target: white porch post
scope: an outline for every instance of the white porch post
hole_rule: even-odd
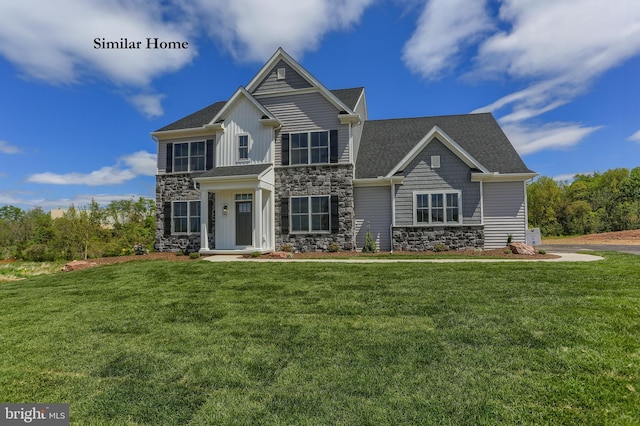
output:
[[[254,228],[255,232],[254,239],[254,246],[257,250],[262,248],[262,191],[259,187],[255,190],[254,203],[254,213],[255,211],[254,220]]]
[[[209,221],[208,214],[208,191],[201,189],[201,209],[200,213],[201,219],[201,246],[200,251],[209,251],[208,240],[208,234],[207,225]]]

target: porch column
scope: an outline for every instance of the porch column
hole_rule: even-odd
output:
[[[201,189],[201,207],[200,211],[201,223],[201,246],[200,251],[209,251],[208,240],[208,233],[207,226],[209,221],[208,218],[208,191]]]
[[[255,211],[254,220],[254,228],[255,232],[254,239],[254,246],[257,250],[262,248],[262,191],[259,187],[255,190],[254,201],[254,213]]]

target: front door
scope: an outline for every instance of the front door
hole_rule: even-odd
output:
[[[252,204],[252,199],[251,194],[238,194],[236,197],[236,246],[249,246],[253,245],[252,238],[253,223]]]

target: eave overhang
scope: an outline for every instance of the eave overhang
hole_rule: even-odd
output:
[[[404,180],[404,176],[394,176],[390,177],[384,176],[380,176],[375,178],[369,178],[353,179],[353,187],[377,187],[384,186],[388,187],[394,184],[402,184]]]
[[[496,172],[492,173],[471,173],[471,182],[493,182],[526,181],[534,178],[538,176],[538,173],[501,173]]]

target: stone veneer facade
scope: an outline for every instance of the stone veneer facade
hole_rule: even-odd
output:
[[[171,210],[170,203],[173,201],[200,201],[200,191],[195,189],[193,178],[190,174],[172,174],[168,175],[156,175],[156,236],[155,249],[158,251],[171,251],[175,252],[182,251],[186,253],[198,251],[201,247],[200,242],[201,238],[200,233],[193,234],[171,235],[170,225],[171,221]],[[213,231],[210,231],[209,237],[210,243],[210,247],[213,247],[214,240]]]
[[[334,165],[310,166],[296,166],[276,167],[275,172],[275,240],[276,250],[282,250],[284,245],[289,245],[294,252],[326,251],[331,243],[337,243],[342,250],[355,250],[354,226],[353,164],[336,164]],[[338,195],[338,216],[339,224],[337,233],[323,234],[306,233],[302,234],[282,234],[281,229],[280,199],[295,196],[312,196],[315,195]]]
[[[449,250],[482,249],[484,246],[484,227],[480,225],[476,226],[438,227],[414,227],[410,226],[393,228],[392,243],[394,251],[436,251]]]

